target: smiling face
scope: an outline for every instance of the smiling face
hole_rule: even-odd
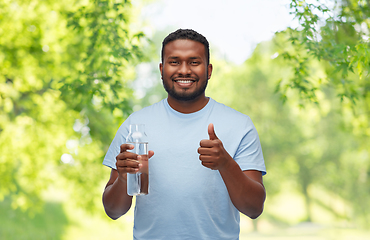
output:
[[[205,91],[207,84],[212,72],[212,65],[208,63],[205,51],[205,46],[201,43],[196,41],[185,39],[180,39],[169,42],[164,48],[163,63],[160,64],[160,69],[165,90],[168,92],[168,101],[185,102],[190,102],[188,101],[197,102],[204,101],[205,97]]]

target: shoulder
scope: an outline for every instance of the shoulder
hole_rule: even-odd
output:
[[[220,103],[212,99],[211,100],[213,103],[213,112],[227,119],[233,120],[250,121],[250,117],[249,116],[234,109],[222,103]]]
[[[217,102],[213,100],[214,101],[211,116],[211,120],[215,125],[215,129],[225,131],[225,135],[230,134],[230,132],[237,133],[243,135],[250,133],[250,131],[255,130],[255,127],[253,122],[249,116],[234,109],[221,103]]]
[[[166,99],[164,99],[160,101],[149,106],[143,108],[137,111],[132,113],[129,117],[130,119],[134,118],[146,116],[149,114],[153,114],[154,113],[159,114],[164,111],[165,111],[165,103]]]

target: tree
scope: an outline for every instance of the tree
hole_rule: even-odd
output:
[[[299,21],[300,25],[297,29],[288,29],[284,32],[290,34],[278,52],[280,57],[288,64],[292,66],[293,76],[285,77],[277,84],[277,90],[284,101],[298,102],[302,108],[314,103],[319,106],[323,103],[318,96],[328,96],[324,99],[331,99],[333,95],[339,99],[338,103],[341,121],[341,129],[349,139],[356,139],[355,142],[349,143],[341,155],[336,169],[341,173],[340,177],[333,177],[327,184],[345,199],[352,204],[353,214],[362,216],[361,221],[366,224],[369,220],[369,215],[365,214],[363,210],[365,206],[363,199],[368,200],[368,196],[364,192],[368,192],[370,169],[368,162],[369,156],[370,117],[369,72],[370,68],[369,61],[369,30],[370,2],[347,0],[326,2],[316,1],[292,0],[290,7],[292,12]],[[311,63],[318,60],[324,72],[323,76],[315,76]],[[288,97],[293,95],[298,95],[300,100]]]
[[[353,113],[350,121],[354,131],[366,138],[370,132],[369,118],[370,114],[369,75],[370,65],[369,42],[370,24],[368,20],[370,13],[370,2],[349,0],[333,1],[325,4],[320,1],[315,1],[293,0],[290,5],[293,14],[299,20],[300,26],[295,29],[288,29],[289,37],[288,41],[292,46],[288,49],[283,47],[278,53],[291,65],[295,75],[281,80],[278,85],[278,90],[284,100],[288,91],[296,90],[302,98],[318,104],[317,93],[328,87],[334,89],[335,93],[341,101],[343,109],[351,108]],[[321,65],[325,67],[325,76],[318,78],[312,76],[309,62],[313,59],[319,60]]]
[[[287,87],[295,89],[300,89],[303,97],[310,96],[309,91],[313,91],[321,86],[328,85],[336,89],[337,94],[343,100],[345,97],[354,103],[367,98],[368,83],[365,81],[369,71],[369,55],[368,51],[369,43],[369,26],[368,18],[370,14],[370,10],[369,1],[359,1],[347,0],[330,2],[331,6],[323,4],[322,1],[313,1],[313,4],[303,0],[293,0],[290,5],[293,14],[299,20],[300,26],[293,31],[289,31],[290,35],[290,41],[294,49],[300,53],[294,57],[290,52],[284,52],[284,57],[294,64],[295,71],[295,80],[291,78]],[[316,85],[309,76],[309,69],[305,64],[309,58],[314,58],[323,61],[323,64],[328,64],[330,69],[327,69],[328,75],[326,81],[318,82]]]
[[[75,192],[74,199],[86,206],[93,206],[101,193],[102,175],[101,161],[117,127],[131,111],[130,100],[133,91],[126,85],[134,76],[134,65],[143,57],[140,49],[144,42],[144,33],[134,31],[130,24],[135,10],[131,5],[130,1],[110,0],[82,1],[29,1],[19,0],[17,1],[1,1],[0,6],[0,146],[1,151],[0,160],[0,200],[7,196],[12,197],[12,206],[27,209],[41,202],[41,193],[51,185],[64,183]]]

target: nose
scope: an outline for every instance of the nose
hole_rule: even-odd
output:
[[[179,66],[178,73],[181,75],[190,75],[191,73],[191,69],[189,65],[185,62],[184,62]]]

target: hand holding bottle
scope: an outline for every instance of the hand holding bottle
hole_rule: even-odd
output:
[[[117,172],[118,170],[120,176],[124,176],[125,180],[126,178],[126,173],[135,173],[139,171],[139,160],[137,159],[139,155],[133,152],[128,152],[134,148],[135,147],[131,144],[122,144],[120,147],[120,153],[117,155],[116,160],[116,164]]]

